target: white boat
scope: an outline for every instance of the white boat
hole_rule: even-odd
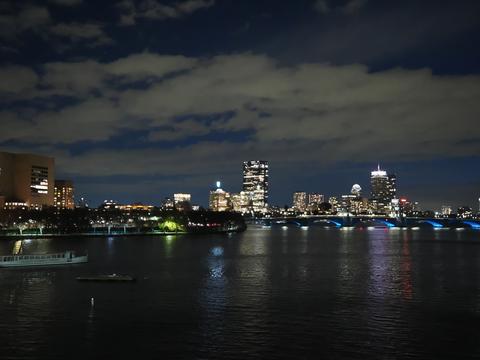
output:
[[[0,267],[26,267],[35,266],[58,265],[69,264],[84,263],[88,261],[88,255],[78,256],[77,257],[73,251],[67,251],[63,253],[49,254],[25,255],[16,255],[0,256]]]

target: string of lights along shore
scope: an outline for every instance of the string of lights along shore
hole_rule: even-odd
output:
[[[216,181],[216,186],[210,190],[208,208],[215,212],[232,211],[248,216],[285,216],[312,215],[334,215],[343,216],[376,215],[395,217],[409,216],[448,217],[468,218],[477,216],[480,212],[480,198],[478,209],[473,209],[469,206],[459,206],[445,205],[435,211],[421,209],[419,203],[398,195],[396,175],[385,170],[379,165],[370,174],[370,191],[366,197],[361,185],[355,183],[347,194],[327,197],[322,192],[313,192],[297,191],[293,193],[291,206],[276,206],[269,203],[269,162],[265,160],[249,160],[243,162],[243,185],[240,192],[230,192],[223,189],[220,181]],[[34,154],[21,154],[0,152],[0,207],[4,209],[56,207],[62,209],[73,209],[77,207],[88,207],[87,196],[82,196],[75,201],[73,180],[55,179],[55,158]],[[183,211],[200,210],[201,206],[192,202],[191,193],[179,192],[165,198],[159,205],[137,203],[127,204],[119,204],[113,200],[106,200],[99,206],[124,210],[149,210],[155,207]]]

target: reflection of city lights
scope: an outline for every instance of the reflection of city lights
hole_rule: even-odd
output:
[[[288,226],[284,226],[286,225],[282,226],[282,228],[283,230],[287,230],[288,228]]]
[[[212,248],[211,252],[213,256],[222,256],[224,252],[224,249],[222,247],[218,246],[213,248]]]
[[[301,229],[303,230],[307,230],[310,228],[307,226],[302,226]]]

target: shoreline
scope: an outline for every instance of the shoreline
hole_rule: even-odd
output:
[[[0,240],[15,240],[28,239],[35,238],[33,239],[56,238],[79,237],[126,237],[145,236],[149,236],[153,237],[158,236],[185,235],[204,235],[221,234],[238,233],[243,231],[233,230],[222,230],[224,231],[198,232],[153,232],[119,233],[79,233],[57,234],[27,234],[19,235],[21,234],[7,235],[0,235]]]

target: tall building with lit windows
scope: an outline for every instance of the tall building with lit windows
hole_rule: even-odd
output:
[[[371,172],[371,201],[374,213],[382,213],[380,214],[388,213],[391,205],[391,201],[396,197],[396,176],[392,174],[387,174],[386,170],[381,170],[379,165],[377,169]]]
[[[293,195],[293,207],[296,211],[303,212],[306,210],[307,206],[307,196],[306,192],[294,192]]]
[[[232,205],[229,192],[224,191],[221,187],[221,183],[217,180],[216,189],[210,190],[209,201],[209,209],[217,212],[228,211],[232,210]]]
[[[256,160],[251,161],[245,161],[243,164],[243,192],[247,193],[248,202],[245,206],[248,211],[259,212],[266,212],[268,208],[269,175],[269,170],[268,161]]]
[[[74,189],[73,182],[68,180],[55,180],[54,199],[55,207],[59,209],[75,209],[74,196]]]
[[[0,152],[0,198],[4,205],[18,204],[20,206],[35,207],[54,206],[54,158],[31,154],[20,154]]]

